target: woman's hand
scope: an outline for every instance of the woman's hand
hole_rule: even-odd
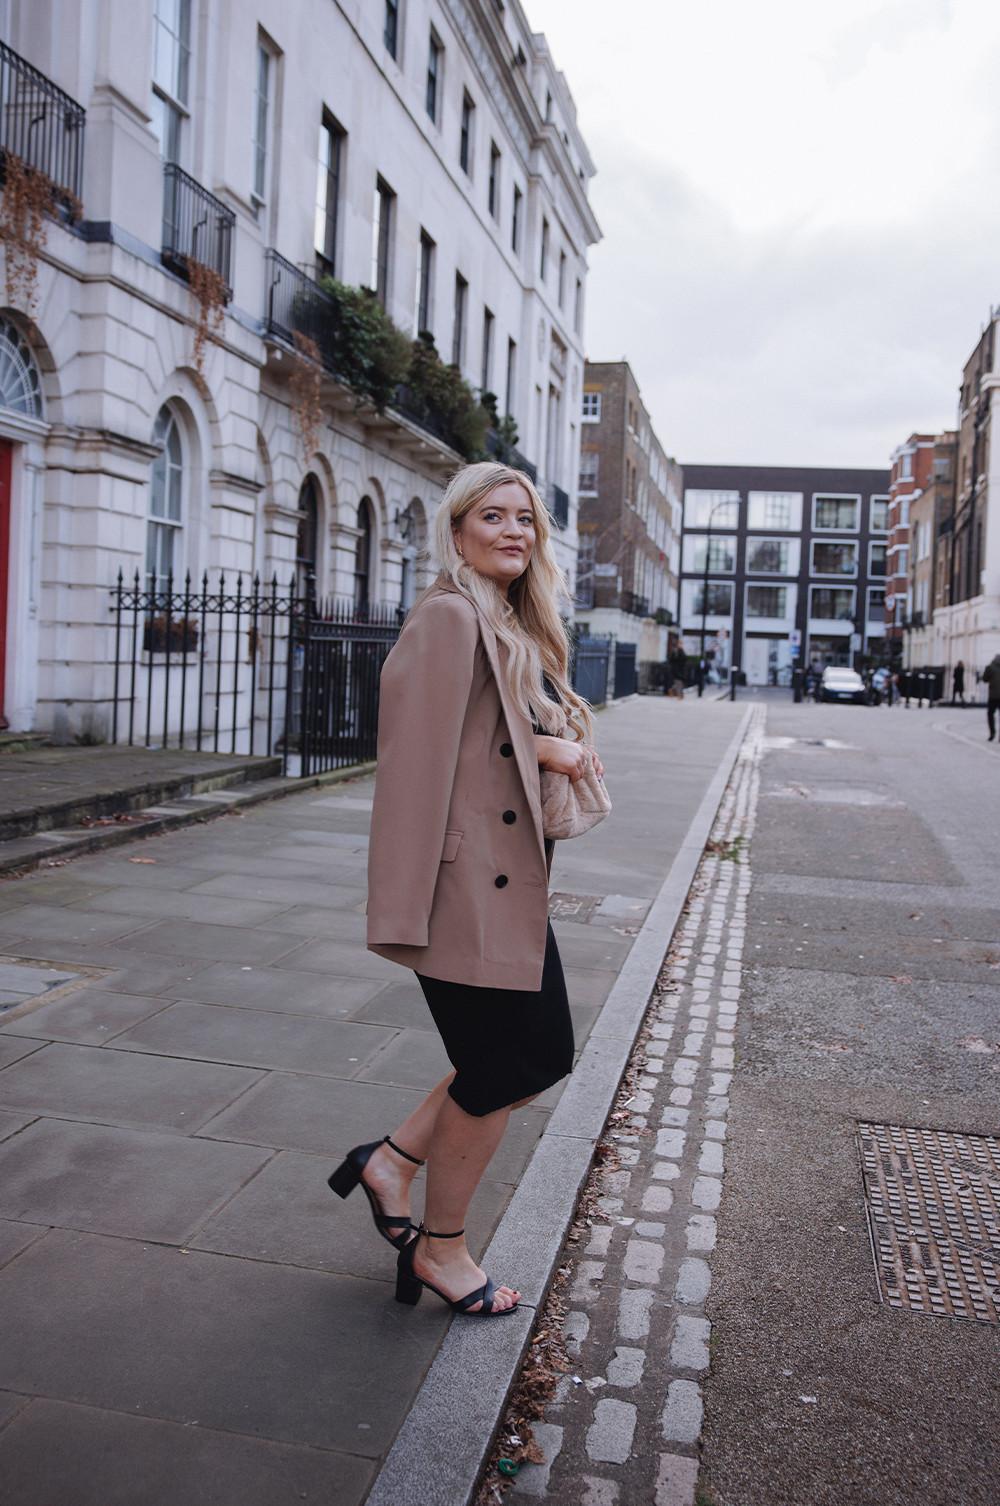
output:
[[[539,766],[549,771],[566,774],[574,783],[583,776],[588,767],[592,766],[599,777],[603,777],[604,768],[595,751],[584,743],[547,735],[535,735]]]

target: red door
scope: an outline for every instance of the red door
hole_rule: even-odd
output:
[[[7,650],[8,577],[10,526],[11,469],[13,446],[8,442],[0,441],[0,728],[7,727],[7,720],[4,714],[4,680]]]

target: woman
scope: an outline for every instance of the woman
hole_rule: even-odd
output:
[[[520,1293],[487,1278],[466,1249],[463,1226],[470,1199],[505,1130],[510,1113],[572,1070],[574,1041],[561,963],[547,913],[551,845],[543,838],[538,769],[544,768],[579,779],[595,756],[582,739],[591,732],[589,709],[568,683],[566,634],[557,609],[566,587],[552,553],[547,513],[527,476],[505,465],[488,462],[467,466],[451,480],[436,517],[436,547],[444,569],[411,611],[381,676],[377,774],[369,853],[368,948],[415,971],[454,1069],[400,1127],[382,1141],[354,1148],[329,1183],[343,1197],[361,1182],[380,1233],[399,1250],[396,1299],[415,1304],[424,1285],[465,1315],[498,1316],[514,1311]],[[428,1168],[424,1223],[415,1227],[409,1217],[409,1185],[425,1158]]]

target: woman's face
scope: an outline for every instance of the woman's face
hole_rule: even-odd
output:
[[[535,543],[535,520],[531,501],[523,487],[517,482],[504,482],[492,490],[484,500],[466,514],[454,530],[456,547],[467,563],[481,574],[493,580],[505,594],[510,584],[526,571]]]

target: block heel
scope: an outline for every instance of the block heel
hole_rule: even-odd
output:
[[[417,1227],[417,1235],[401,1247],[397,1262],[396,1300],[407,1305],[415,1306],[419,1300],[423,1287],[432,1292],[448,1305],[455,1314],[472,1317],[506,1317],[517,1311],[517,1301],[509,1308],[494,1308],[493,1303],[496,1287],[489,1277],[483,1285],[459,1299],[453,1300],[431,1283],[416,1275],[413,1265],[416,1244],[419,1237],[448,1239],[458,1238],[465,1233],[464,1229],[448,1233],[429,1231],[422,1224]]]
[[[373,1154],[384,1143],[404,1159],[418,1166],[425,1164],[395,1144],[388,1135],[380,1141],[372,1142],[352,1148],[345,1159],[328,1178],[328,1185],[335,1194],[345,1200],[359,1184],[366,1195],[377,1232],[398,1251],[402,1251],[414,1235],[416,1227],[407,1216],[387,1214],[382,1208],[376,1195],[363,1179],[363,1172]],[[400,1229],[400,1233],[393,1235],[389,1230]]]

